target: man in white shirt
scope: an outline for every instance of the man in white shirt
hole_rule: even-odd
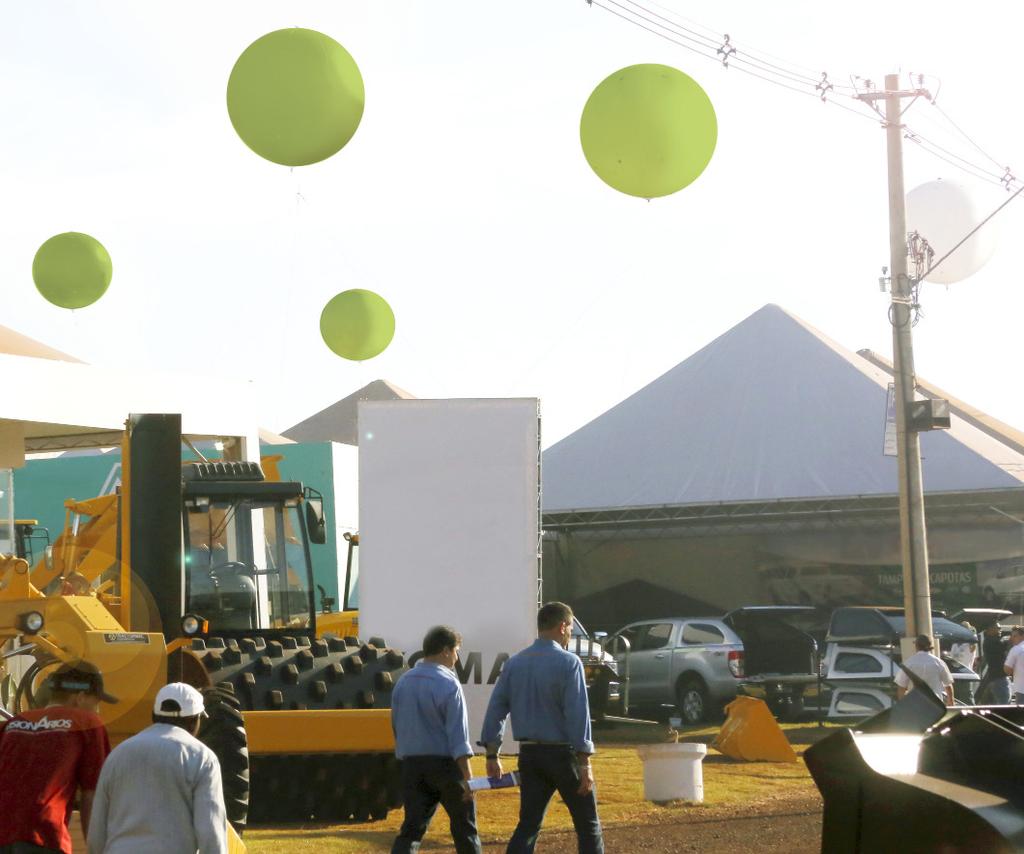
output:
[[[911,656],[902,664],[909,670],[925,682],[937,697],[944,698],[946,706],[954,706],[953,683],[952,675],[945,663],[931,652],[933,648],[931,638],[925,635],[919,635],[915,640],[916,653]],[[913,689],[913,684],[907,674],[901,670],[895,674],[897,700],[902,699],[908,691]]]
[[[1011,692],[1014,696],[1014,700],[1017,705],[1024,705],[1024,626],[1015,626],[1011,632],[1010,641],[1012,645],[1005,662],[1004,671],[1011,679]]]
[[[183,683],[172,683],[161,688],[155,699],[152,725],[115,748],[104,765],[97,786],[88,837],[88,854],[227,854],[227,825],[219,761],[211,750],[195,737],[205,712],[202,693]]]
[[[977,657],[978,646],[976,641],[977,635],[974,627],[970,622],[964,621],[960,624],[976,636],[971,642],[960,642],[952,644],[949,651],[950,657],[971,671],[974,670]],[[971,703],[975,702],[975,687],[973,682],[967,682],[966,687]]]
[[[952,644],[950,648],[950,653],[951,657],[969,669],[973,671],[977,655],[977,643],[975,639],[970,642],[960,642]],[[965,621],[960,624],[973,633],[975,630],[971,623]]]

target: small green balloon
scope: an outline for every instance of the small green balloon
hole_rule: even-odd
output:
[[[112,265],[111,258],[102,244],[88,234],[69,232],[53,236],[43,243],[37,251],[33,260],[32,271],[33,280],[40,294],[51,303],[63,308],[76,309],[90,305],[100,299],[106,291],[112,279]]]
[[[609,185],[620,192],[647,199],[669,195],[689,185],[701,174],[711,159],[717,142],[717,121],[713,106],[705,91],[689,76],[674,68],[657,64],[641,64],[624,68],[609,76],[596,87],[584,107],[580,127],[580,137],[586,159],[596,174]]]
[[[231,122],[243,142],[258,155],[276,163],[289,166],[302,166],[322,161],[339,151],[354,135],[363,114],[365,95],[362,77],[354,59],[339,43],[319,32],[300,27],[274,31],[254,41],[241,55],[233,67],[227,86],[227,106]]]
[[[362,289],[351,289],[338,294],[325,305],[320,318],[320,329],[323,340],[332,351],[341,357],[354,361],[365,361],[378,355],[385,350],[393,338],[395,329],[395,316],[389,304],[375,292]]]

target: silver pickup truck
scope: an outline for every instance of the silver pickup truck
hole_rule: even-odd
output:
[[[605,647],[615,655],[622,674],[626,647],[617,639],[624,638],[628,641],[630,710],[675,706],[686,724],[695,724],[705,720],[736,696],[738,684],[744,673],[744,653],[741,638],[721,618],[693,617],[639,621],[625,626],[605,642]]]
[[[720,713],[721,707],[735,697],[742,685],[783,675],[796,679],[793,675],[817,673],[817,645],[813,636],[823,624],[823,616],[818,609],[806,606],[752,606],[732,610],[721,618],[685,617],[644,621],[630,624],[618,632],[605,647],[618,653],[614,639],[622,636],[630,641],[630,706],[651,707],[674,706],[685,724],[691,725],[703,722]],[[810,682],[816,677],[801,676]]]

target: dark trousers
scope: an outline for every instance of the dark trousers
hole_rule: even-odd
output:
[[[455,761],[447,756],[414,756],[403,759],[401,763],[402,790],[405,816],[401,829],[391,849],[392,854],[410,854],[419,850],[420,843],[440,802],[449,817],[451,834],[457,854],[481,854],[481,842],[477,832],[475,802],[463,800],[462,776]]]
[[[577,834],[579,854],[603,854],[604,849],[601,825],[598,817],[595,790],[584,796],[579,796],[580,772],[573,750],[569,747],[523,743],[520,747],[519,766],[521,793],[519,822],[507,848],[507,854],[533,854],[547,807],[553,794],[557,791],[569,810]]]
[[[979,686],[977,694],[977,703],[982,704],[1005,705],[1010,704],[1009,680],[1004,676],[998,676],[990,680],[983,681]]]
[[[5,845],[0,845],[0,854],[62,854],[61,850],[44,847],[25,842],[14,842],[16,843]]]

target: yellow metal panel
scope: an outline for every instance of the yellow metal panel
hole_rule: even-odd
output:
[[[327,614],[316,614],[316,621],[317,636],[322,637],[327,634],[333,634],[339,637],[358,636],[358,611],[354,610],[335,612]]]
[[[167,662],[163,635],[158,633],[127,633],[120,630],[111,632],[89,631],[85,633],[84,658],[97,666],[103,675],[105,690],[119,699],[117,704],[100,704],[100,714],[107,726],[111,739],[115,744],[127,737],[135,734],[150,725],[156,693],[167,682]]]
[[[244,712],[250,754],[366,752],[391,752],[394,748],[390,709],[373,709],[333,710],[250,711]]]
[[[59,647],[66,653],[65,658],[83,658],[88,631],[119,632],[124,631],[103,604],[92,596],[69,596],[25,599],[6,601],[0,596],[0,631],[15,627],[19,616],[27,612],[38,611],[44,616],[44,625],[40,636]],[[35,640],[35,635],[25,634],[23,638],[27,643]],[[16,629],[11,633],[21,633]]]
[[[103,603],[93,596],[61,596],[46,599],[47,619],[67,619],[68,613],[73,611],[81,623],[94,630],[111,631],[124,631],[123,627],[112,615]]]

